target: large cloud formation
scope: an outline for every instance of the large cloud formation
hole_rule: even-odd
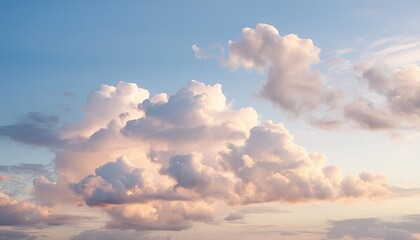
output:
[[[260,93],[261,96],[269,100],[275,105],[291,113],[297,115],[318,109],[322,103],[332,108],[341,101],[342,94],[340,90],[328,88],[324,83],[322,73],[312,70],[312,66],[320,62],[319,57],[320,49],[314,45],[311,39],[303,39],[294,34],[289,34],[282,37],[276,28],[267,24],[258,24],[255,29],[245,28],[242,31],[242,38],[237,41],[229,41],[230,55],[227,61],[228,64],[235,69],[239,67],[261,71],[268,69],[268,77]]]
[[[339,167],[325,165],[326,157],[320,153],[310,152],[294,142],[294,138],[282,124],[268,121],[260,123],[258,113],[252,108],[234,109],[223,93],[220,84],[206,85],[196,81],[192,81],[173,95],[162,93],[150,97],[148,91],[132,83],[121,82],[116,86],[102,86],[89,95],[85,109],[86,115],[80,122],[66,124],[55,132],[60,144],[52,146],[56,151],[55,164],[56,182],[42,176],[34,179],[34,195],[37,201],[49,207],[64,202],[78,204],[83,203],[91,207],[101,209],[110,217],[105,227],[109,229],[160,230],[182,230],[191,227],[194,222],[212,222],[214,218],[213,204],[224,203],[237,205],[275,201],[299,202],[367,197],[374,198],[391,194],[393,189],[387,185],[385,177],[366,172],[356,176],[351,175],[343,176]],[[4,197],[2,205],[12,206],[20,211],[22,204],[10,202],[9,198]],[[42,208],[26,204],[26,208],[41,213]],[[25,221],[46,222],[46,220],[32,220],[25,217]],[[31,137],[45,137],[42,133]]]

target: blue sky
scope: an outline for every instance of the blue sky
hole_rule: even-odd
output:
[[[417,239],[420,232],[417,203],[420,178],[418,174],[420,110],[418,103],[420,71],[420,1],[397,1],[325,1],[123,1],[1,1],[0,7],[0,80],[2,87],[0,98],[0,199],[5,202],[0,209],[14,221],[0,221],[0,237],[21,234],[19,239],[85,239],[124,236],[128,239],[193,239],[210,232],[206,239],[220,238],[275,239],[280,236],[292,239],[405,239]],[[295,179],[281,171],[286,166],[294,166]],[[125,192],[117,188],[116,181],[123,181]],[[366,231],[362,224],[371,224],[372,231]],[[138,200],[148,194],[155,196],[148,200]],[[403,222],[409,222],[418,227],[408,228]],[[159,185],[150,184],[149,179],[163,183]],[[184,169],[175,164],[181,162],[189,168]],[[287,179],[288,185],[282,186],[280,179]],[[172,217],[178,224],[167,224]],[[381,203],[386,210],[375,209]],[[190,211],[190,215],[178,215],[184,211]],[[161,209],[170,209],[171,216]],[[72,234],[62,235],[68,229]]]

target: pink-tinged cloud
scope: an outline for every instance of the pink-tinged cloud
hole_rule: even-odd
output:
[[[245,204],[277,201],[290,203],[355,198],[378,198],[392,194],[392,189],[387,185],[385,176],[362,172],[359,176],[343,175],[338,167],[326,165],[326,158],[322,153],[310,152],[294,142],[294,138],[282,124],[269,121],[259,124],[259,116],[253,108],[235,109],[222,92],[220,83],[212,86],[192,81],[172,95],[161,93],[149,98],[148,92],[134,84],[120,82],[116,87],[104,86],[90,94],[85,110],[87,115],[79,122],[67,124],[60,130],[60,144],[53,146],[56,150],[55,163],[56,180],[41,176],[34,179],[34,196],[44,207],[65,204],[85,204],[93,208],[103,210],[110,217],[105,227],[113,229],[156,230],[182,230],[191,227],[194,222],[213,222],[213,208],[215,203],[240,205]],[[34,205],[31,209],[39,209]]]
[[[124,229],[145,230],[168,230],[175,231],[184,230],[190,228],[194,222],[212,222],[214,217],[212,208],[210,208],[205,202],[178,202],[152,201],[145,204],[130,204],[114,206],[104,210],[111,216],[111,221],[108,222],[106,226],[108,228]]]
[[[243,67],[249,69],[255,69],[262,72],[268,69],[268,76],[266,81],[260,92],[261,96],[270,101],[275,105],[292,114],[299,115],[305,112],[317,110],[323,104],[329,107],[336,107],[341,100],[342,96],[342,92],[337,89],[330,89],[324,83],[323,75],[319,72],[312,70],[312,66],[320,62],[319,57],[320,49],[314,45],[311,39],[302,39],[294,34],[289,34],[282,37],[276,28],[267,24],[258,24],[255,29],[245,28],[242,31],[242,38],[236,41],[229,41],[230,55],[226,63],[233,68]]]
[[[4,193],[0,191],[0,226],[26,225],[39,223],[49,215],[48,209],[44,207],[37,206],[29,201],[19,201]]]
[[[383,101],[375,104],[367,99],[358,99],[348,104],[344,108],[344,115],[356,124],[364,128],[371,129],[384,129],[413,128],[419,126],[420,122],[419,116],[420,112],[420,67],[416,65],[407,65],[390,73],[388,73],[383,69],[368,62],[358,63],[355,69],[358,76],[365,81],[370,89],[381,97]]]
[[[124,125],[126,121],[126,118],[137,118],[142,116],[142,112],[137,109],[137,105],[149,97],[149,92],[143,88],[138,88],[136,84],[123,82],[122,81],[116,86],[102,85],[88,96],[87,102],[84,108],[85,116],[81,121],[73,124],[67,124],[62,130],[63,137],[70,137],[81,136],[86,137],[90,136],[101,128],[105,128],[111,120],[113,120],[120,124]]]

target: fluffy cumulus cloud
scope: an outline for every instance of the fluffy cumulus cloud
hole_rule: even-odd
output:
[[[149,97],[149,93],[147,90],[140,88],[134,83],[128,83],[121,81],[115,86],[103,85],[98,89],[89,94],[84,110],[85,112],[85,117],[79,122],[72,124],[67,124],[62,130],[62,134],[64,137],[75,136],[82,136],[86,137],[91,135],[101,128],[104,128],[113,120],[120,124],[124,124],[128,118],[136,118],[142,116],[143,113],[137,109],[137,105]]]
[[[268,69],[268,77],[260,93],[261,96],[269,100],[275,105],[293,114],[297,115],[318,109],[323,104],[333,108],[340,102],[342,93],[336,89],[328,88],[324,83],[324,79],[320,72],[315,71],[311,68],[320,61],[319,57],[320,49],[314,45],[311,39],[303,39],[294,34],[289,34],[282,37],[276,28],[267,24],[258,24],[255,29],[245,28],[242,31],[242,38],[237,41],[229,41],[230,55],[226,63],[235,69],[239,67],[243,67],[249,69],[255,69],[262,72]]]
[[[211,150],[223,148],[227,141],[237,141],[245,139],[248,129],[256,124],[258,120],[258,116],[254,109],[250,108],[244,108],[237,110],[233,110],[231,106],[226,102],[226,98],[222,92],[220,83],[210,87],[196,81],[191,81],[187,86],[181,89],[175,94],[169,97],[156,97],[145,101],[138,108],[145,113],[145,117],[128,121],[123,130],[124,134],[129,137],[145,140],[148,142],[164,145],[168,148],[180,148],[182,152],[189,152],[196,148],[200,150],[200,146],[205,145]]]
[[[114,162],[110,162],[100,167],[95,170],[95,175],[90,175],[84,178],[79,183],[71,185],[76,192],[84,197],[88,205],[95,205],[99,203],[122,203],[127,201],[128,196],[134,192],[138,188],[143,188],[144,184],[143,183],[142,170],[138,168],[134,168],[127,160],[121,158]]]
[[[417,239],[414,234],[420,233],[420,224],[419,217],[416,215],[404,216],[403,219],[399,221],[385,221],[380,219],[374,218],[348,219],[337,221],[330,221],[331,226],[328,230],[327,235],[328,239],[364,239],[403,240],[415,240]]]
[[[407,65],[396,70],[390,72],[383,69],[370,62],[361,62],[356,67],[357,75],[366,83],[370,90],[378,95],[379,100],[375,103],[366,99],[361,100],[357,100],[345,106],[344,111],[346,116],[361,127],[372,129],[410,128],[416,127],[420,124],[420,120],[419,116],[420,112],[420,67],[417,65]]]
[[[53,181],[47,176],[39,176],[33,180],[35,199],[44,206],[53,206],[63,202],[86,205],[90,207],[103,210],[110,218],[104,227],[108,229],[159,230],[181,230],[189,228],[196,222],[212,223],[214,217],[213,206],[219,202],[238,205],[273,201],[298,202],[366,197],[373,198],[390,194],[393,190],[387,185],[385,177],[365,172],[358,176],[348,175],[344,177],[338,167],[325,165],[326,158],[323,154],[310,152],[294,142],[294,138],[283,125],[269,121],[259,124],[259,116],[253,108],[234,109],[223,93],[220,84],[206,85],[196,81],[192,81],[172,95],[161,93],[150,97],[147,91],[134,84],[120,82],[116,87],[104,85],[89,95],[85,109],[86,115],[81,121],[65,125],[59,129],[60,144],[56,145],[55,170],[57,179]],[[61,216],[49,214],[46,207],[40,207],[27,201],[17,202],[2,194],[0,210],[4,216],[12,216],[1,220],[3,225],[46,223],[51,225],[73,220],[70,216]],[[243,219],[244,213],[240,212],[225,217],[227,221]],[[85,232],[73,239],[82,239],[90,234],[98,235],[102,232]],[[258,29],[266,34],[273,29],[261,24]],[[258,66],[266,64],[257,62],[251,64]],[[312,44],[305,40],[304,46]],[[294,35],[291,41],[298,41]]]
[[[345,197],[372,197],[384,195],[390,192],[384,177],[368,173],[363,173],[358,176],[342,176],[341,171],[338,167],[325,165],[325,156],[318,153],[310,153],[293,141],[293,137],[282,124],[275,124],[269,121],[263,125],[254,127],[251,131],[250,137],[240,146],[230,145],[230,150],[224,154],[223,161],[225,168],[233,172],[239,180],[235,187],[240,202],[245,203],[275,201],[281,200],[290,202],[326,199],[335,199]]]

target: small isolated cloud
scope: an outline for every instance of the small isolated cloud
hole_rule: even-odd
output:
[[[268,77],[261,90],[259,95],[286,111],[295,115],[299,115],[306,112],[318,109],[321,105],[325,105],[329,107],[335,107],[341,100],[342,94],[341,90],[328,88],[324,83],[322,73],[312,70],[312,66],[320,62],[319,58],[320,49],[314,45],[311,39],[303,39],[293,34],[281,36],[276,28],[267,24],[258,24],[255,29],[245,28],[242,31],[242,38],[237,41],[229,41],[230,55],[227,61],[228,65],[235,69],[239,67],[243,67],[247,69],[254,69],[262,72],[268,69]]]
[[[224,49],[221,45],[215,44],[210,45],[207,49],[204,50],[195,44],[193,44],[192,47],[192,49],[197,59],[203,60],[204,59],[217,59],[221,60],[223,56],[224,50]]]
[[[335,51],[334,54],[339,55],[344,55],[355,51],[354,49],[350,48],[343,48],[345,49],[340,49]]]
[[[417,239],[414,234],[420,233],[420,220],[417,215],[409,215],[411,216],[406,216],[400,221],[391,222],[375,218],[371,218],[349,219],[337,221],[331,221],[330,223],[331,227],[327,230],[327,239],[348,239],[349,236],[352,239],[363,239],[367,238],[372,239],[395,240],[415,240]]]
[[[233,212],[235,213],[231,213],[227,215],[224,219],[226,221],[231,221],[240,220],[244,218],[245,214],[241,212]]]

